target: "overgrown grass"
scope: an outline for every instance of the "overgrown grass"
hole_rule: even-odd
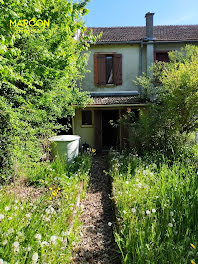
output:
[[[41,165],[36,165],[27,171],[28,179],[28,183],[35,186],[35,190],[39,185],[39,190],[42,190],[42,194],[39,199],[35,200],[26,199],[22,201],[13,194],[8,193],[7,187],[1,188],[0,195],[0,263],[20,264],[31,263],[58,263],[70,263],[71,260],[72,248],[78,240],[78,231],[80,224],[77,214],[74,220],[72,229],[68,230],[71,215],[73,212],[80,183],[83,179],[86,188],[89,171],[91,164],[91,159],[89,155],[84,155],[77,158],[76,161],[69,165],[57,160],[50,163],[44,163]]]
[[[153,263],[169,263],[173,264],[188,263],[198,263],[198,255],[197,251],[198,243],[198,179],[198,171],[194,163],[193,164],[180,161],[174,161],[171,165],[165,160],[157,164],[147,159],[147,163],[143,162],[140,158],[130,155],[126,157],[118,154],[111,157],[111,174],[113,178],[113,183],[114,197],[118,211],[117,214],[118,227],[115,231],[115,238],[122,254],[123,263]]]

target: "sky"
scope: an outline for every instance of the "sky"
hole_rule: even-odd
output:
[[[86,26],[91,27],[102,27],[125,26],[145,26],[145,15],[147,12],[151,12],[155,13],[154,18],[154,25],[181,25],[198,24],[198,0],[141,0],[137,1],[131,0],[93,0],[86,6],[89,10],[88,14],[85,18]]]

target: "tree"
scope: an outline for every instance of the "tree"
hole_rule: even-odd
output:
[[[56,120],[65,117],[75,114],[73,105],[85,106],[89,99],[87,95],[81,91],[77,84],[82,80],[85,72],[85,68],[88,56],[86,52],[90,43],[96,39],[90,34],[85,34],[86,28],[83,21],[83,16],[89,11],[85,8],[88,0],[78,2],[67,0],[34,0],[30,1],[24,0],[0,0],[1,5],[0,12],[0,96],[1,108],[0,115],[5,119],[3,112],[8,113],[7,117],[9,130],[5,135],[4,141],[11,142],[9,146],[13,159],[21,160],[22,163],[27,159],[38,160],[41,154],[42,148],[41,139],[50,136],[62,127]],[[77,41],[75,37],[79,31],[82,37]]]
[[[144,88],[143,96],[146,100],[148,104],[146,111],[140,113],[140,118],[138,122],[131,122],[132,128],[135,135],[134,139],[134,143],[139,150],[155,150],[172,153],[179,149],[186,140],[189,134],[196,128],[198,120],[198,47],[189,45],[187,45],[179,51],[169,52],[170,63],[156,62],[151,69],[153,76],[145,74],[137,79],[136,84],[140,85]]]

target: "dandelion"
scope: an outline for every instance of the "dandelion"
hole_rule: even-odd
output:
[[[112,223],[110,222],[108,222],[108,226],[112,226]]]
[[[191,247],[195,249],[196,248],[194,244],[190,243]]]
[[[56,243],[57,237],[58,236],[51,236],[50,240],[54,245]]]
[[[155,213],[156,211],[156,209],[152,209],[152,212]]]
[[[174,226],[172,225],[174,224],[170,223],[167,225],[172,228]]]
[[[19,247],[20,245],[18,241],[15,241],[13,244],[15,254],[16,253],[20,252],[19,251]]]
[[[174,214],[174,212],[172,210],[170,213],[171,218]]]
[[[10,207],[8,206],[6,206],[5,209],[5,211],[9,211]]]
[[[48,246],[50,244],[48,242],[44,241],[42,241],[41,246],[41,247]]]
[[[4,219],[4,215],[2,214],[0,214],[0,221]]]
[[[35,263],[37,262],[38,258],[38,254],[39,253],[35,252],[32,257],[32,262]]]
[[[27,218],[31,218],[31,213],[27,213],[26,216]]]
[[[6,245],[8,242],[8,240],[5,240],[1,243],[4,245]]]
[[[137,212],[136,211],[135,207],[134,209],[133,207],[131,211],[133,212],[131,213],[133,213]]]
[[[41,234],[35,234],[35,238],[38,240],[41,240],[41,236],[42,238]]]
[[[146,214],[149,215],[150,215],[151,212],[148,210],[146,210]]]
[[[52,190],[52,187],[49,187],[49,190]]]

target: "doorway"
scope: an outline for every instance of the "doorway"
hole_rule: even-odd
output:
[[[109,150],[112,146],[114,149],[118,149],[120,144],[119,133],[118,118],[119,120],[119,110],[103,110],[102,113],[102,149],[105,150]]]

